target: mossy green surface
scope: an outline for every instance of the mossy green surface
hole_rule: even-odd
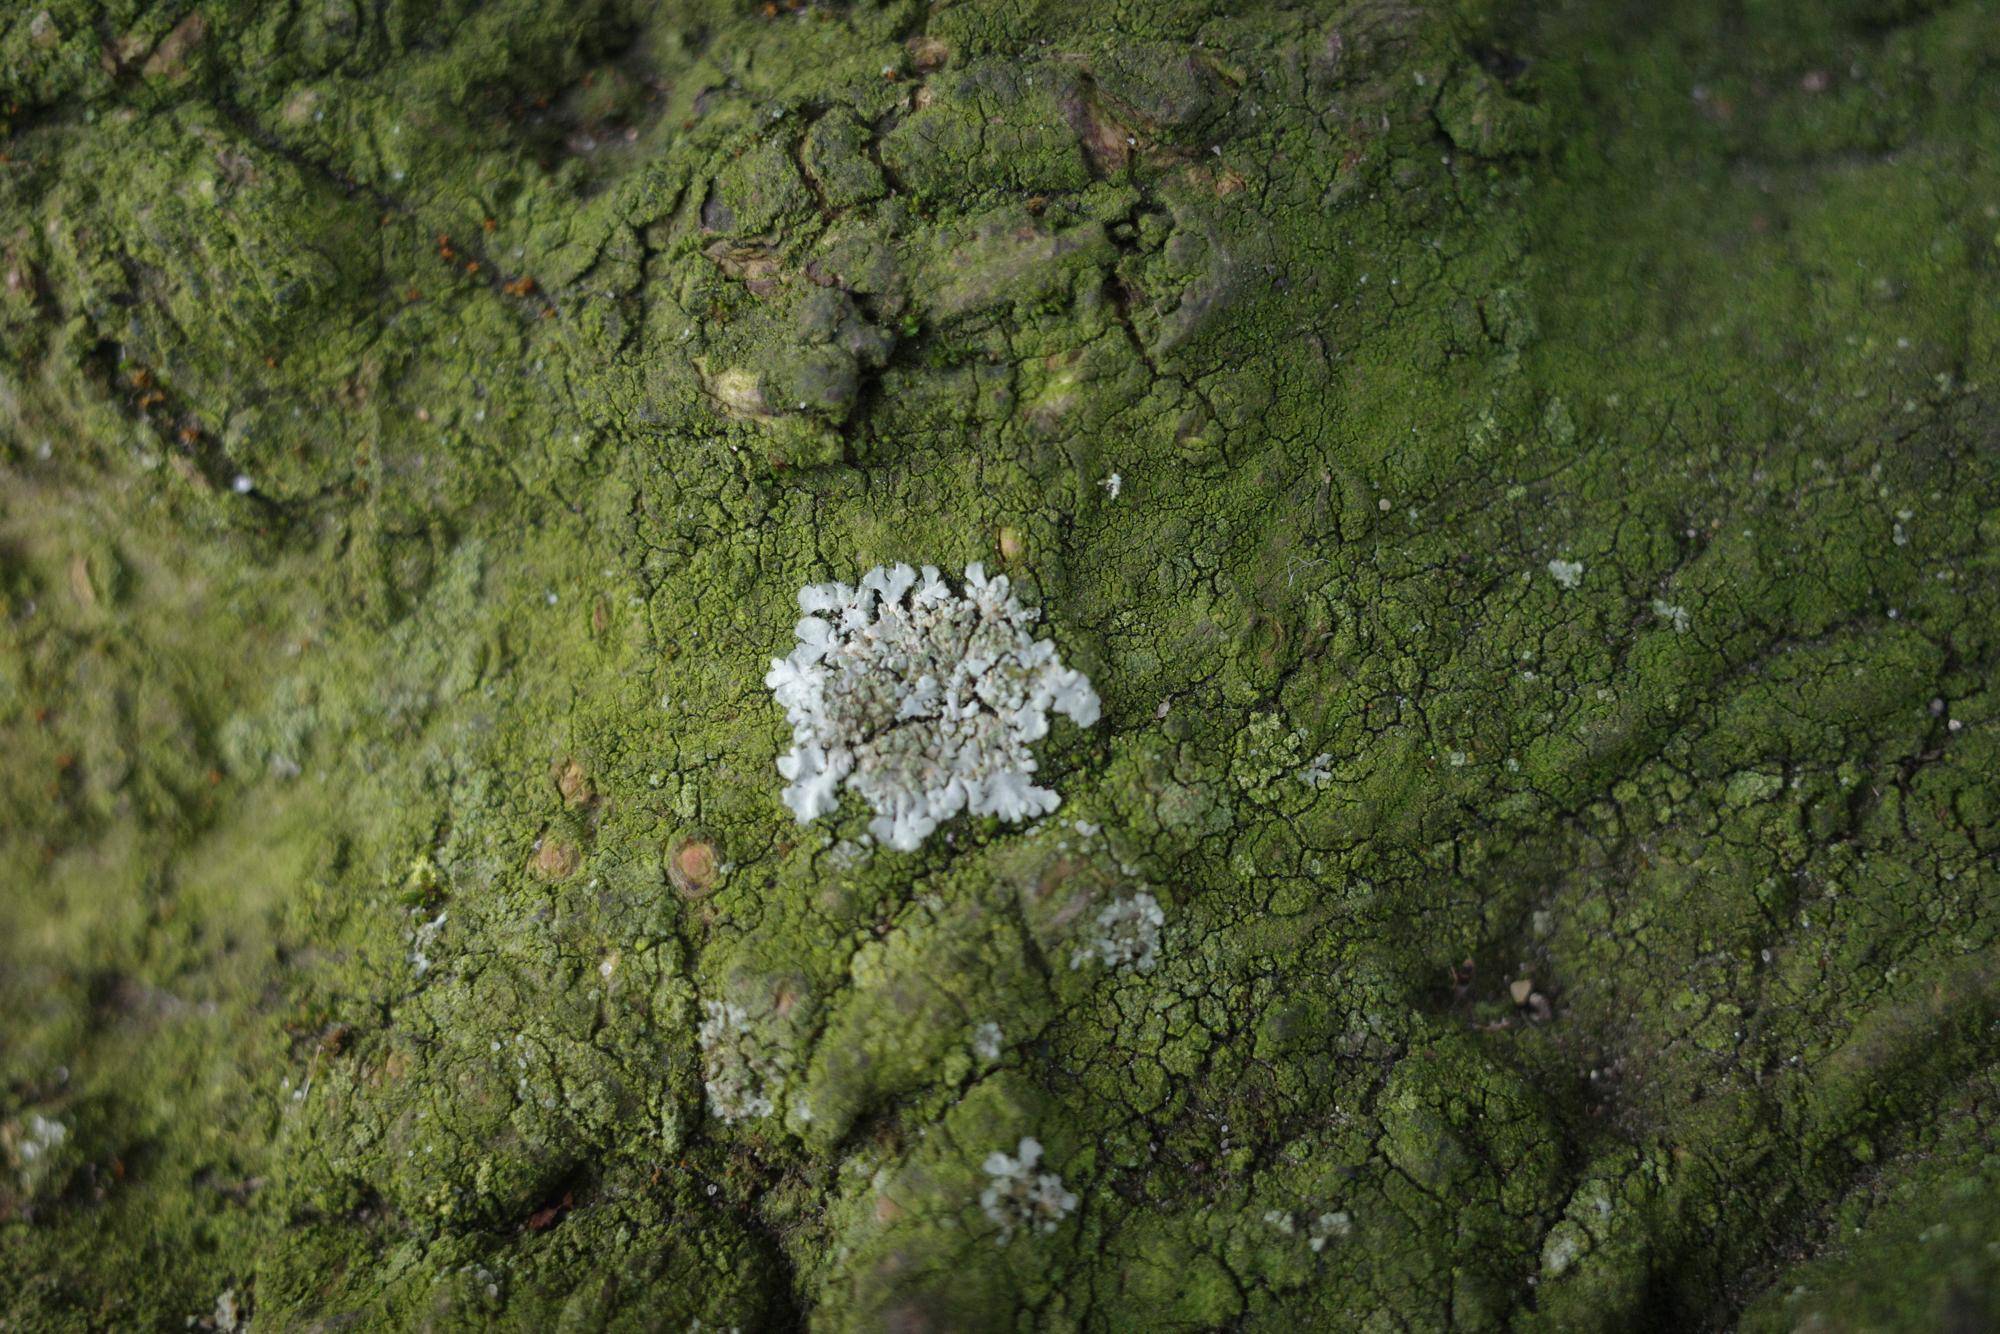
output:
[[[2000,710],[2000,12],[1978,0],[1613,4],[778,5],[436,0],[32,0],[0,21],[0,1328],[515,1329],[1972,1329],[2000,1323]],[[1040,744],[1061,810],[1026,828],[960,818],[909,854],[866,846],[861,803],[802,828],[778,802],[785,727],[760,678],[790,644],[797,589],[896,560],[1006,572],[1104,699],[1104,718]],[[986,1158],[1027,1138],[1079,1202],[1054,1230],[1002,1236],[980,1204]],[[708,1004],[740,1008],[745,1061],[772,1114],[718,1116],[699,1032]],[[1109,967],[1089,953],[1099,912],[1142,891],[1165,913],[1153,967]]]

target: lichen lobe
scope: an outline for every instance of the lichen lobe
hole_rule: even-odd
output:
[[[798,596],[797,645],[788,657],[773,660],[765,681],[793,727],[793,748],[778,761],[786,804],[803,823],[835,810],[842,785],[852,788],[875,812],[869,831],[889,847],[914,851],[939,824],[961,812],[1015,822],[1054,811],[1061,798],[1031,781],[1037,766],[1030,746],[1048,733],[1051,712],[1087,728],[1099,718],[1100,702],[1085,675],[1063,664],[1054,644],[1031,633],[1039,613],[1020,604],[1004,574],[988,578],[980,562],[966,567],[963,594],[953,592],[935,567],[900,564],[872,569],[854,587],[840,582],[808,586]]]

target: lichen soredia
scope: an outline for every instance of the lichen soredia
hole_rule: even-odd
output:
[[[1023,1137],[1012,1156],[998,1150],[988,1155],[982,1167],[990,1182],[981,1193],[980,1202],[985,1215],[1000,1228],[999,1243],[1004,1246],[1018,1229],[1052,1233],[1077,1205],[1077,1197],[1065,1188],[1059,1174],[1035,1171],[1043,1150],[1035,1138]]]
[[[1052,812],[1061,800],[1054,791],[1034,785],[1031,744],[1047,734],[1051,711],[1087,727],[1099,717],[1099,701],[1085,675],[1063,664],[1053,643],[1031,633],[1039,613],[1018,603],[1005,576],[987,577],[979,563],[966,566],[963,594],[953,592],[935,567],[877,566],[852,587],[841,582],[808,586],[798,595],[797,645],[788,657],[774,660],[765,681],[791,722],[794,745],[777,765],[788,784],[783,799],[802,824],[835,809],[842,784],[856,791],[876,813],[869,830],[881,842],[905,851],[916,849],[938,824],[962,811],[1014,821]]]

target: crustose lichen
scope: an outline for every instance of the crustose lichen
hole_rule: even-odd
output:
[[[788,714],[794,746],[777,764],[788,784],[783,799],[802,823],[835,809],[842,784],[855,790],[876,811],[869,830],[890,847],[913,851],[939,823],[962,811],[1016,821],[1055,810],[1058,794],[1031,782],[1037,765],[1028,747],[1047,734],[1052,710],[1088,727],[1099,716],[1099,701],[1084,674],[1063,665],[1052,642],[1033,638],[1038,612],[1018,603],[1005,576],[987,577],[977,562],[966,567],[963,594],[953,592],[935,567],[877,566],[852,587],[841,582],[808,586],[799,593],[798,644],[787,658],[775,659],[764,681]]]

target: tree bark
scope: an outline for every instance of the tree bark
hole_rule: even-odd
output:
[[[0,19],[0,1168],[0,1304],[21,1328],[1020,1329],[1972,1328],[2000,1322],[1999,1102],[2000,233],[1999,21],[1978,0],[1622,7],[1601,3],[672,4],[445,0],[45,0]],[[882,649],[831,696],[855,753],[922,790],[969,772],[956,728],[1011,727],[1058,807],[1032,815],[1025,768],[902,851],[870,835],[869,787],[805,824],[781,801],[792,728],[764,676],[794,648],[801,592],[902,562],[1040,613],[1018,640],[968,638],[962,716]],[[998,681],[1044,641],[1076,672]]]

